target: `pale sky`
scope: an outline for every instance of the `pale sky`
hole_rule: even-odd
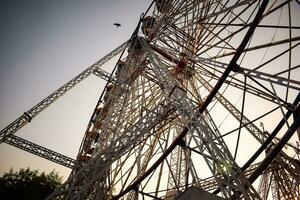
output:
[[[129,38],[133,31],[141,14],[150,5],[151,1],[143,0],[131,0],[127,1],[121,0],[106,1],[102,0],[90,0],[86,1],[78,0],[30,0],[26,1],[8,0],[0,0],[0,91],[1,95],[0,104],[0,128],[3,128],[51,93]],[[78,85],[44,111],[29,124],[18,131],[16,135],[24,138],[68,156],[75,158],[90,116],[105,84],[100,78],[92,76]],[[6,144],[0,144],[0,174],[7,172],[12,166],[15,170],[28,167],[42,171],[58,170],[60,174],[67,178],[69,169],[56,164]],[[113,66],[112,62],[103,67],[108,71],[112,70]],[[119,28],[112,26],[116,21],[123,25]]]

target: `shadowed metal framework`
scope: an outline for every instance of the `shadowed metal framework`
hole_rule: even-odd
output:
[[[174,199],[194,187],[226,199],[299,199],[300,173],[299,148],[300,102],[300,60],[299,56],[300,48],[299,2],[290,0],[239,0],[235,1],[223,0],[155,0],[141,17],[136,29],[130,39],[73,79],[1,131],[0,140],[73,169],[68,180],[51,195],[47,199]],[[12,135],[69,89],[91,74],[95,74],[107,82],[91,117],[77,157],[76,161]],[[111,74],[99,68],[110,59],[122,52]]]

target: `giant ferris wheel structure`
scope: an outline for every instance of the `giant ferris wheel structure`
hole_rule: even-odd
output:
[[[1,131],[1,141],[15,146],[73,169],[67,181],[47,198],[51,199],[191,199],[196,197],[206,199],[299,199],[300,181],[300,159],[299,155],[300,125],[300,57],[300,30],[299,15],[300,3],[296,0],[186,0],[154,0],[142,16],[131,38],[43,100]],[[19,130],[58,98],[92,73],[107,81],[107,82],[92,115],[83,138],[76,160],[67,157],[14,135]],[[100,67],[116,55],[120,55],[112,73],[106,72]]]

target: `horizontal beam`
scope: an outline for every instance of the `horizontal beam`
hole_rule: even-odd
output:
[[[76,160],[56,152],[29,141],[14,135],[11,136],[6,138],[4,142],[8,144],[28,152],[41,157],[48,160],[63,166],[73,169],[75,165],[76,161]]]

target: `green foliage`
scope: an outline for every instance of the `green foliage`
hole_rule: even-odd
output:
[[[48,174],[42,173],[41,174],[36,170],[30,170],[30,168],[22,169],[18,172],[14,172],[12,168],[0,178],[0,200],[16,200],[20,199],[33,200],[39,200],[43,199],[53,192],[56,187],[60,185],[62,181],[62,177],[59,177],[58,173],[54,170]]]

